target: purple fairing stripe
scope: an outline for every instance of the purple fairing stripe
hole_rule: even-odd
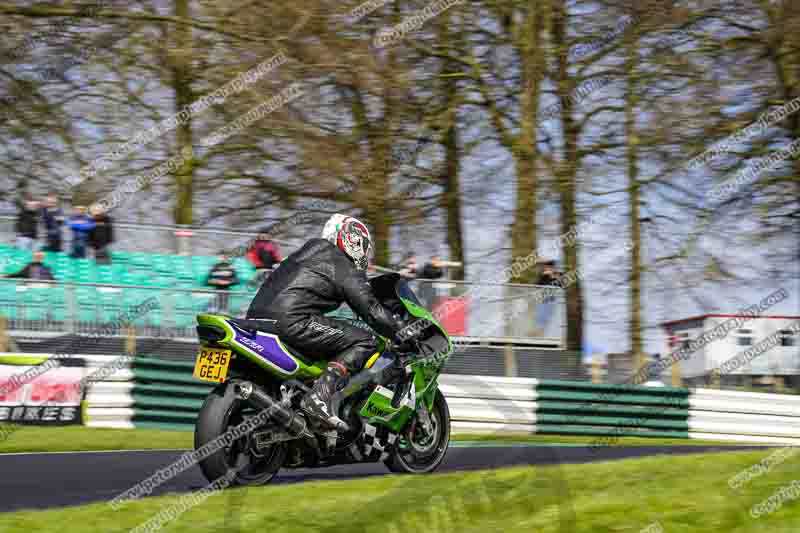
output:
[[[284,374],[293,374],[298,370],[299,366],[298,362],[289,354],[285,352],[278,341],[278,337],[274,335],[259,332],[255,335],[246,334],[237,328],[234,328],[235,336],[233,340],[252,353],[257,354],[269,364]]]

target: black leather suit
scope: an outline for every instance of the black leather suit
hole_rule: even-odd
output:
[[[363,271],[358,270],[350,259],[336,246],[324,239],[312,239],[282,262],[278,268],[267,277],[249,307],[247,318],[265,318],[277,320],[276,328],[281,339],[312,359],[321,358],[333,358],[344,365],[351,374],[360,371],[366,362],[378,349],[378,339],[367,330],[353,326],[347,322],[325,317],[324,313],[335,311],[344,301],[372,328],[380,334],[391,339],[402,326],[377,299]]]

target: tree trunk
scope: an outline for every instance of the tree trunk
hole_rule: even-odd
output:
[[[636,129],[636,121],[638,102],[638,81],[637,66],[639,62],[637,28],[630,28],[625,34],[625,61],[626,83],[625,114],[625,128],[629,207],[629,219],[631,235],[630,292],[630,312],[629,337],[631,352],[636,370],[640,369],[646,362],[643,350],[641,300],[642,278],[640,210],[639,155],[639,141]]]
[[[449,260],[462,263],[462,267],[451,267],[449,271],[451,279],[463,280],[466,269],[466,263],[464,253],[460,182],[460,171],[461,155],[458,132],[456,123],[459,105],[459,100],[457,80],[451,75],[458,70],[458,65],[449,60],[445,60],[442,69],[446,115],[445,128],[443,136],[443,142],[445,153],[445,161],[442,179],[444,190],[441,200],[446,219],[446,227],[447,241],[449,248]],[[451,43],[449,28],[453,18],[449,11],[439,26],[440,36],[442,47],[447,48]]]
[[[390,265],[390,252],[389,248],[390,236],[390,225],[389,215],[386,208],[386,200],[389,195],[386,165],[381,163],[387,157],[391,155],[391,139],[388,135],[383,139],[372,139],[372,151],[375,163],[372,168],[362,180],[359,187],[368,192],[363,200],[364,210],[364,222],[370,226],[374,253],[373,262],[379,265]]]
[[[172,29],[176,34],[176,49],[172,51],[171,66],[175,95],[175,113],[189,107],[193,100],[191,64],[192,56],[192,40],[191,29],[185,25],[177,25]],[[187,159],[176,172],[176,197],[174,211],[174,219],[176,224],[192,224],[193,218],[193,159]],[[177,153],[185,153],[193,147],[191,116],[187,120],[181,121],[176,128]],[[189,0],[175,0],[174,9],[174,15],[182,19],[189,19]]]
[[[390,265],[390,251],[389,247],[390,233],[390,225],[386,209],[385,200],[388,193],[386,189],[386,180],[381,183],[376,184],[376,197],[369,200],[370,206],[367,216],[367,223],[372,225],[372,237],[374,249],[374,256],[373,263],[380,265]]]
[[[538,182],[536,165],[537,157],[537,115],[545,64],[544,57],[545,51],[542,45],[546,10],[542,2],[531,0],[528,5],[520,31],[520,58],[522,62],[524,90],[520,100],[520,134],[515,137],[512,149],[516,172],[516,200],[511,234],[512,264],[514,260],[537,253],[537,227],[536,223]],[[529,268],[520,270],[510,281],[518,283],[534,283],[537,271]]]
[[[450,260],[462,263],[462,267],[452,267],[450,271],[452,279],[463,280],[466,269],[466,263],[463,244],[463,231],[461,213],[460,174],[459,176],[461,154],[458,145],[458,134],[457,129],[453,120],[446,131],[444,140],[446,160],[445,164],[444,187],[443,201],[446,214],[447,237],[450,254]]]
[[[570,97],[576,84],[570,77],[568,60],[569,48],[567,41],[567,8],[561,0],[554,11],[553,30],[555,45],[558,52],[557,65],[559,99],[561,103],[561,118],[564,135],[564,159],[557,171],[558,191],[561,207],[561,222],[560,227],[562,234],[568,234],[577,228],[578,221],[576,201],[577,197],[577,185],[576,180],[579,167],[578,142],[579,127],[574,118],[574,99]],[[564,270],[567,274],[571,273],[575,281],[566,286],[567,351],[578,352],[577,360],[573,362],[577,372],[582,357],[584,317],[583,300],[579,261],[580,239],[576,239],[567,244],[562,251],[564,259]]]
[[[374,237],[374,263],[381,265],[390,265],[390,232],[392,221],[387,206],[387,200],[390,194],[389,174],[393,170],[384,162],[392,160],[392,145],[394,141],[394,129],[400,103],[397,100],[391,79],[384,79],[383,98],[386,108],[383,118],[382,127],[368,129],[369,132],[379,134],[369,138],[374,156],[374,172],[370,173],[369,197],[366,201],[369,211],[369,219],[373,227]],[[395,64],[394,55],[390,53],[389,58],[390,70]]]
[[[782,94],[784,104],[800,96],[800,45],[800,38],[797,34],[797,30],[800,25],[800,9],[796,4],[787,2],[781,9],[772,24],[777,26],[780,30],[781,39],[777,49],[771,48],[770,55],[773,59],[778,76],[779,89]],[[800,139],[800,113],[795,112],[789,118],[789,127],[791,138],[795,141]],[[794,181],[798,200],[800,202],[800,158],[794,158],[792,163],[794,171],[790,179]],[[797,240],[796,264],[800,269],[800,207],[797,207],[794,213],[796,219],[794,230],[797,234]]]

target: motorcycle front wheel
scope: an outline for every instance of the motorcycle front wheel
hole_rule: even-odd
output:
[[[441,391],[437,390],[430,416],[432,429],[427,433],[417,419],[408,424],[407,428],[398,438],[398,443],[385,463],[389,470],[396,473],[420,474],[433,472],[438,468],[445,456],[449,445],[450,433],[450,418],[448,405]]]

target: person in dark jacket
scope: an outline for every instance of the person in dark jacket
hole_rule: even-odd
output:
[[[442,262],[439,256],[433,256],[430,262],[426,263],[419,274],[419,278],[423,280],[433,280],[441,278],[444,273]],[[429,308],[433,307],[436,294],[432,281],[420,281],[418,287],[420,300]]]
[[[227,256],[223,254],[219,256],[219,261],[210,269],[207,279],[206,284],[215,288],[221,291],[217,296],[217,305],[219,312],[227,312],[229,297],[228,291],[240,282],[235,269]]]
[[[256,267],[256,275],[248,282],[247,287],[250,290],[254,290],[261,285],[269,274],[275,267],[279,263],[283,260],[278,245],[271,241],[269,237],[266,233],[261,233],[256,238],[246,255],[247,259]]]
[[[113,227],[112,220],[104,210],[102,206],[98,204],[93,204],[90,209],[91,216],[94,223],[94,227],[89,233],[88,240],[94,251],[97,264],[109,264],[111,260],[109,247],[113,241]]]
[[[347,322],[326,317],[325,314],[335,310],[344,302],[374,330],[392,340],[397,341],[396,333],[406,325],[379,302],[366,278],[371,248],[370,234],[365,225],[353,218],[336,213],[326,224],[322,238],[311,239],[291,255],[266,279],[253,300],[247,313],[247,318],[273,319],[280,338],[302,352],[331,359],[324,373],[315,382],[311,391],[302,400],[301,407],[315,422],[335,428],[346,427],[331,405],[332,396],[351,374],[360,371],[371,356],[378,352],[378,340],[372,333]]]
[[[556,308],[556,301],[555,296],[551,293],[552,289],[540,289],[535,297],[537,303],[535,315],[535,319],[536,329],[535,336],[544,337],[550,329],[550,325],[554,317]],[[555,260],[545,260],[540,265],[539,270],[539,274],[536,285],[547,286],[559,286],[561,274],[557,269]]]
[[[30,194],[26,193],[22,201],[18,203],[19,212],[16,224],[17,240],[15,245],[19,248],[32,251],[36,248],[37,233],[38,225],[38,215],[39,203],[34,200]]]
[[[443,266],[440,256],[433,256],[430,262],[425,264],[421,273],[419,277],[423,279],[438,279],[442,277],[444,273]]]
[[[271,270],[282,260],[278,246],[272,242],[267,234],[261,232],[257,237],[252,246],[248,251],[246,256],[255,267],[257,271],[264,270]]]
[[[278,246],[269,237],[267,233],[263,233],[259,234],[246,254],[246,258],[253,264],[256,270],[255,275],[248,284],[248,290],[254,290],[262,284],[264,280],[275,267],[282,259]]]
[[[94,221],[90,217],[86,215],[86,208],[83,206],[76,206],[75,211],[68,221],[68,223],[73,233],[73,244],[71,257],[76,258],[86,258],[86,249],[90,233],[95,227]]]
[[[561,274],[557,271],[555,261],[551,260],[546,260],[541,263],[540,273],[537,280],[536,285],[541,285],[550,286],[557,285]]]
[[[19,272],[5,276],[3,277],[12,278],[25,278],[33,280],[55,280],[51,270],[47,266],[43,264],[44,258],[44,252],[38,251],[33,254],[32,262],[27,265]]]
[[[409,252],[404,258],[401,262],[399,268],[399,274],[406,278],[415,278],[417,275],[417,263],[416,256],[413,252]]]
[[[58,198],[55,193],[50,193],[45,200],[42,210],[42,217],[46,231],[46,235],[47,243],[43,250],[53,252],[60,252],[62,249],[62,227],[64,219],[63,213],[58,204]]]

